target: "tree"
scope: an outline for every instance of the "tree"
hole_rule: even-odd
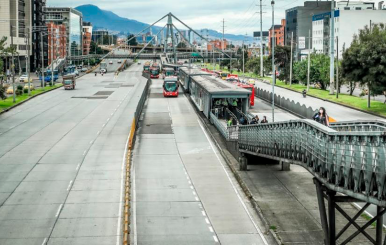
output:
[[[90,46],[90,53],[93,54],[104,54],[105,52],[103,49],[98,46],[97,45],[95,42],[91,41]]]
[[[342,69],[342,73],[345,78],[353,82],[359,82],[362,86],[366,86],[370,91],[369,95],[377,95],[382,94],[386,89],[386,60],[385,56],[386,50],[386,28],[384,24],[375,24],[371,29],[367,26],[362,30],[359,31],[359,35],[354,36],[354,39],[350,47],[343,54]],[[368,107],[370,107],[370,96],[368,98]]]
[[[131,46],[137,46],[138,44],[137,39],[132,37],[136,36],[134,34],[130,34],[129,33],[128,38],[127,40],[131,40],[126,43]]]
[[[246,62],[245,67],[246,71],[252,72],[257,75],[260,75],[260,57],[256,57],[258,58],[251,58]],[[263,70],[265,74],[270,72],[272,68],[271,65],[272,64],[268,61],[271,60],[266,56],[264,56],[263,59]]]
[[[325,90],[329,84],[329,68],[330,60],[328,56],[323,54],[319,54],[313,53],[310,58],[310,84],[319,84],[321,89]],[[305,85],[307,82],[308,64],[308,60],[306,59],[301,61],[294,64],[293,72],[295,80],[303,82]]]
[[[289,82],[290,70],[290,62],[291,48],[288,46],[276,46],[275,49],[275,64],[280,72],[279,80],[285,80],[286,83]],[[268,58],[268,61],[271,65],[272,61],[272,56],[271,54]]]

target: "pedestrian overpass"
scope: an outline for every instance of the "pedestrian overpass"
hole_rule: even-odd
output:
[[[347,238],[342,244],[346,244],[361,232],[373,244],[382,244],[382,229],[383,222],[382,218],[386,211],[386,123],[381,121],[362,121],[333,123],[329,128],[311,120],[294,120],[282,122],[244,126],[235,126],[227,129],[227,141],[232,141],[238,145],[240,156],[239,161],[241,170],[247,170],[248,164],[263,158],[280,161],[283,170],[289,170],[290,164],[296,164],[304,167],[314,176],[321,220],[326,239],[325,244],[336,244],[336,240],[352,225],[357,228],[356,232]],[[372,204],[377,206],[377,215],[361,227],[354,221]],[[363,203],[363,208],[351,219],[337,203],[350,202]],[[342,214],[349,222],[340,232],[336,233],[335,222],[335,210]],[[376,237],[373,238],[364,231],[369,226],[376,222]],[[327,199],[328,209],[326,208],[324,199]]]

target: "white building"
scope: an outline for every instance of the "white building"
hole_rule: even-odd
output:
[[[335,54],[338,46],[339,58],[342,58],[343,49],[349,48],[355,35],[359,34],[359,30],[363,29],[371,24],[386,23],[386,10],[376,10],[374,7],[374,3],[356,2],[350,1],[349,5],[344,1],[337,3],[337,8],[335,11],[335,50]],[[315,15],[312,17],[312,49],[318,53],[329,54],[330,46],[330,24],[331,12]]]

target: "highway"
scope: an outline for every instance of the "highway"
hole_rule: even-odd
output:
[[[219,152],[209,137],[194,109],[186,97],[182,94],[177,98],[164,98],[162,94],[162,80],[153,80],[150,95],[145,107],[143,118],[140,125],[133,154],[132,185],[132,203],[131,240],[135,244],[147,245],[166,244],[170,245],[189,244],[257,244],[272,244],[271,238],[263,235],[260,227],[262,222],[255,217],[255,212],[250,205]]]
[[[115,78],[113,73],[95,76],[90,74],[78,79],[76,90],[59,89],[40,96],[0,116],[0,244],[5,245],[30,244],[35,245],[50,244],[118,244],[121,239],[121,221],[123,166],[123,157],[133,115],[131,98],[136,94],[146,80],[141,75],[142,67],[135,65]]]

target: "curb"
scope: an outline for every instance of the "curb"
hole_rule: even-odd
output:
[[[344,104],[337,102],[326,99],[325,99],[311,95],[307,94],[307,96],[309,96],[313,98],[328,102],[338,105],[343,106],[347,108],[351,109],[365,113],[375,116],[380,117],[386,119],[386,116],[384,116],[377,114],[376,113],[367,111],[357,108]],[[281,88],[284,89],[301,94],[301,93],[295,90],[288,88],[275,85],[275,87]],[[266,83],[265,82],[261,80],[257,80],[264,83]],[[271,84],[270,82],[269,84]],[[359,98],[358,96],[357,98]]]
[[[23,104],[34,98],[49,92],[53,91],[62,87],[62,86],[63,85],[59,86],[50,90],[44,91],[43,92],[32,96],[23,101],[20,102],[4,110],[0,111],[0,115],[2,115],[2,114],[7,112]]]
[[[203,118],[201,114],[198,112],[196,107],[193,103],[190,96],[185,94],[188,99],[190,103],[193,107],[200,120],[203,124],[206,130],[209,134],[211,138],[214,142],[219,150],[220,153],[226,162],[244,193],[251,202],[252,205],[260,219],[263,221],[265,230],[265,231],[262,232],[267,236],[268,232],[272,235],[277,244],[282,244],[279,238],[276,234],[275,232],[270,229],[269,230],[270,224],[268,221],[264,216],[262,211],[257,202],[253,196],[251,192],[242,179],[241,175],[239,174],[237,169],[235,167],[231,162],[231,161],[218,142],[216,138],[213,134],[212,132],[207,125],[206,118]]]

